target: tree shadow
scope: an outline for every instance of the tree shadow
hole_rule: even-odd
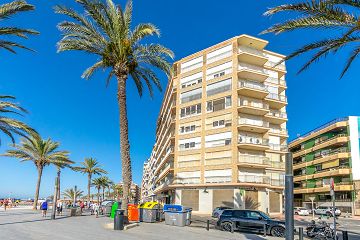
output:
[[[9,225],[18,224],[27,223],[38,222],[49,221],[53,220],[49,218],[45,218],[43,219],[27,220],[14,222],[0,223],[0,226]],[[71,217],[69,216],[60,216],[56,218],[55,221],[57,220],[61,220],[64,219]]]

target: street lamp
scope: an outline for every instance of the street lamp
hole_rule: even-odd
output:
[[[288,152],[285,156],[285,239],[288,240],[293,240],[294,238],[294,211],[293,204],[294,200],[293,189],[294,185],[293,184],[293,164],[292,153]]]
[[[312,207],[312,218],[314,221],[315,217],[314,208],[314,203],[315,197],[309,197],[310,201],[311,199]]]

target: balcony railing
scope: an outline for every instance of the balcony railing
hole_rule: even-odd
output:
[[[288,135],[288,133],[287,129],[281,128],[270,128],[270,133],[285,135]]]
[[[242,118],[240,118],[238,122],[239,125],[248,125],[262,127],[269,128],[269,122],[265,121],[258,121],[250,119]]]
[[[251,175],[240,175],[238,178],[239,182],[253,183],[268,184],[270,183],[270,178],[267,176]]]
[[[284,144],[276,144],[270,143],[269,145],[271,150],[280,151],[286,151],[288,150],[288,146]]]
[[[239,136],[238,143],[241,144],[252,144],[256,145],[269,146],[269,141],[270,140],[261,138],[253,137],[243,136]]]
[[[267,56],[263,53],[263,52],[256,49],[244,46],[239,46],[238,50],[240,54],[241,53],[250,53],[258,56],[265,57]]]
[[[278,162],[272,161],[271,160],[270,165],[272,168],[281,169],[285,169],[285,163],[283,162]]]
[[[287,116],[287,113],[285,112],[278,111],[274,110],[270,110],[270,111],[268,114],[267,112],[267,116],[281,118],[285,118],[286,120]]]
[[[231,182],[232,179],[231,176],[208,176],[210,177],[205,177],[205,182],[208,183],[220,183]]]
[[[253,81],[244,80],[240,80],[238,83],[238,87],[241,88],[248,88],[261,91],[267,91],[267,87],[262,83],[257,82]]]
[[[270,179],[270,184],[273,186],[284,186],[285,184],[284,180],[282,179]]]
[[[285,71],[286,69],[285,65],[284,63],[278,64],[277,62],[269,61],[266,63],[265,62],[265,66],[266,66],[273,68],[278,69]]]
[[[257,164],[262,165],[269,165],[270,163],[270,161],[268,157],[255,155],[244,154],[240,154],[238,160],[239,163]]]
[[[286,96],[281,95],[272,93],[268,94],[266,98],[275,100],[283,102],[287,102],[287,100]]]
[[[265,75],[269,74],[269,71],[261,67],[249,64],[243,63],[242,63],[238,65],[238,70],[248,70],[257,72],[261,74],[267,74]]]
[[[269,105],[261,102],[257,102],[246,100],[242,99],[244,100],[239,99],[238,107],[239,106],[245,106],[250,107],[259,108],[267,110],[269,109]]]
[[[314,160],[315,159],[328,156],[333,155],[340,153],[344,153],[349,152],[349,149],[346,147],[340,147],[342,148],[337,148],[327,152],[320,153],[320,155],[316,156],[314,156]]]

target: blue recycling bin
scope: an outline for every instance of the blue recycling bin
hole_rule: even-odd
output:
[[[183,227],[184,226],[190,225],[191,221],[191,215],[192,209],[188,207],[185,207],[181,205],[165,204],[163,209],[165,217],[165,223],[166,225],[179,226]]]

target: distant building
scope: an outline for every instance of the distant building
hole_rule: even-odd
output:
[[[295,206],[305,206],[311,209],[311,202],[310,197],[315,197],[315,202],[317,206],[331,206],[330,185],[330,178],[334,178],[336,206],[343,211],[359,215],[360,213],[360,198],[359,194],[360,186],[360,162],[359,145],[360,118],[353,116],[333,120],[292,141],[289,145],[290,150],[293,154],[294,188]]]
[[[247,35],[241,35],[232,38],[186,57],[173,64],[174,74],[169,80],[158,119],[156,133],[156,141],[149,159],[143,165],[142,200],[155,199],[165,203],[176,203],[191,207],[197,212],[210,213],[215,207],[222,206],[241,208],[256,208],[269,213],[282,213],[284,181],[284,154],[287,150],[286,109],[287,104],[285,75],[286,71],[285,62],[280,63],[284,56],[265,49],[267,41]]]

